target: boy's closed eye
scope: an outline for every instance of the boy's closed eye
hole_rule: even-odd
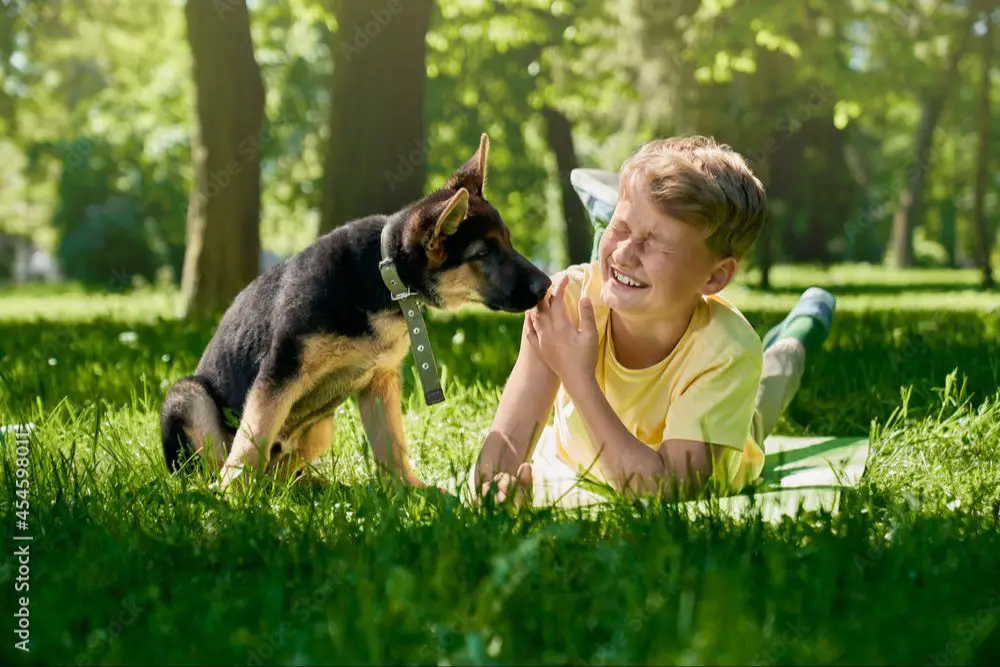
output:
[[[633,236],[636,244],[644,247],[648,247],[658,252],[669,254],[675,252],[673,243],[662,235],[655,232],[648,232],[641,234],[632,234],[627,222],[620,218],[615,218],[609,227],[615,232],[624,237]]]

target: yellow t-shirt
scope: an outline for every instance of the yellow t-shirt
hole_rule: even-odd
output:
[[[715,462],[713,477],[729,489],[739,488],[760,476],[764,461],[763,448],[753,438],[753,423],[762,365],[762,343],[753,328],[734,306],[718,295],[703,298],[678,344],[668,357],[651,367],[635,370],[626,368],[617,361],[610,329],[610,310],[601,297],[601,277],[598,263],[571,266],[563,272],[570,277],[564,295],[572,320],[576,322],[581,293],[591,296],[599,336],[596,378],[608,401],[627,429],[640,441],[657,450],[664,440],[674,438],[700,441],[725,447],[725,454]],[[608,479],[596,459],[599,452],[563,386],[559,388],[553,412],[554,441],[558,457],[579,473],[587,471],[587,477],[607,484]]]

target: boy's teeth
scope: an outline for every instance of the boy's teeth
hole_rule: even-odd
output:
[[[630,286],[637,287],[643,287],[644,285],[636,281],[616,270],[612,269],[613,274],[618,281]]]

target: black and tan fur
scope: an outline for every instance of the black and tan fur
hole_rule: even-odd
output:
[[[356,396],[366,434],[380,467],[405,479],[412,479],[402,425],[400,367],[410,344],[398,303],[393,302],[379,272],[382,228],[389,226],[391,254],[400,277],[431,308],[452,309],[475,301],[495,310],[522,312],[535,306],[550,287],[550,278],[513,249],[508,228],[484,195],[489,141],[483,134],[478,152],[440,189],[392,215],[372,215],[337,228],[292,257],[263,273],[238,295],[221,320],[193,375],[178,381],[168,393],[161,411],[162,444],[167,467],[176,471],[195,454],[206,456],[227,487],[243,467],[295,474],[330,448],[334,433],[334,410],[350,396]]]

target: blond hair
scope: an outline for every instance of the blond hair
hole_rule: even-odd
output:
[[[721,257],[742,258],[749,252],[762,231],[767,215],[766,190],[739,153],[711,138],[695,135],[654,140],[645,144],[623,164],[620,173],[620,195],[628,191],[641,192],[649,196],[654,206],[662,213],[675,219],[695,226],[706,233],[706,244],[709,250]]]

